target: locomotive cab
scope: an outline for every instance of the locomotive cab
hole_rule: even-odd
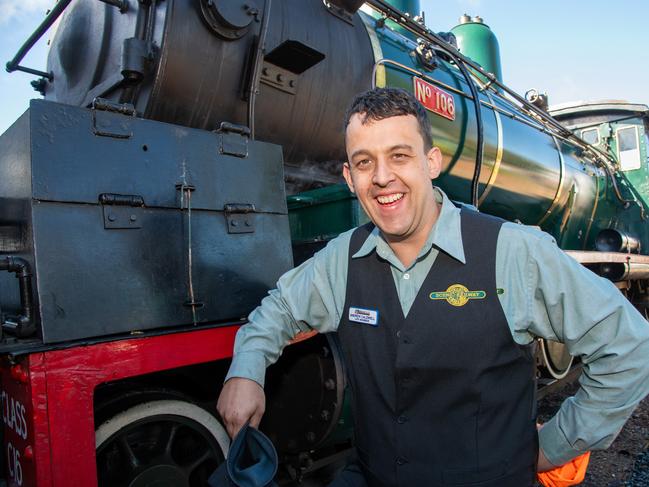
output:
[[[550,111],[553,116],[585,141],[608,154],[617,161],[617,166],[626,176],[645,203],[649,203],[649,106],[641,104],[635,104],[618,100],[604,100],[604,101],[572,103],[554,106]]]

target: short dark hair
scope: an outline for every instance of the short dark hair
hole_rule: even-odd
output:
[[[396,116],[412,115],[418,120],[419,130],[424,142],[424,148],[427,152],[433,146],[431,125],[426,110],[416,98],[408,91],[398,88],[375,88],[359,94],[355,97],[345,115],[344,130],[346,132],[352,116],[358,114],[362,116],[361,122],[364,124],[370,121],[377,121]]]

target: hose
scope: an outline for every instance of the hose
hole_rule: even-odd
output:
[[[255,140],[255,100],[258,91],[261,61],[264,52],[266,39],[268,28],[268,21],[272,0],[266,0],[265,4],[260,32],[255,53],[253,59],[252,72],[250,78],[250,83],[248,91],[248,117],[247,124],[250,130],[250,139]]]

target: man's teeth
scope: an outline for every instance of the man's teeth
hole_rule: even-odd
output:
[[[388,204],[396,201],[402,198],[405,195],[402,193],[397,193],[393,194],[384,196],[378,196],[377,199],[380,204]]]

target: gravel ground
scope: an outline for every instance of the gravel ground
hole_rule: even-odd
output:
[[[619,436],[606,451],[593,451],[585,479],[580,485],[584,487],[649,487],[649,398],[645,398],[640,404],[622,430]],[[571,384],[556,392],[548,395],[539,401],[539,421],[546,421],[554,414],[564,399],[576,391],[577,385]]]

